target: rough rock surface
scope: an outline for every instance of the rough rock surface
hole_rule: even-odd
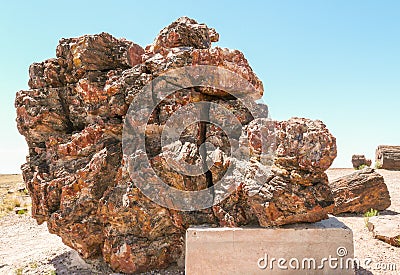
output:
[[[400,215],[389,215],[391,216],[385,215],[387,216],[377,216],[369,218],[367,226],[370,231],[373,232],[374,237],[385,242],[394,246],[400,247]]]
[[[364,213],[372,208],[380,211],[388,208],[391,204],[389,192],[382,176],[370,168],[364,168],[363,170],[357,171],[351,174],[337,179],[329,183],[330,187],[331,187],[335,202],[335,206],[333,212],[334,215],[347,212],[358,213]]]
[[[371,166],[372,162],[370,159],[366,159],[365,155],[353,155],[352,158],[352,162],[353,168],[358,169],[362,166]]]
[[[32,215],[40,224],[46,221],[50,232],[61,236],[64,243],[78,251],[83,258],[102,257],[114,270],[129,273],[164,268],[174,263],[182,263],[184,248],[184,232],[191,225],[206,224],[218,226],[238,226],[250,224],[268,226],[302,222],[314,222],[326,218],[333,207],[333,199],[325,172],[336,156],[336,141],[322,122],[299,118],[276,123],[266,118],[268,113],[266,106],[252,103],[259,114],[264,114],[256,119],[240,101],[226,92],[212,87],[196,87],[181,89],[161,101],[148,120],[146,128],[146,154],[157,175],[167,184],[180,190],[195,191],[212,186],[222,178],[231,164],[235,164],[230,182],[235,183],[230,195],[210,208],[191,211],[181,211],[161,206],[144,195],[135,184],[135,177],[130,177],[122,150],[122,133],[127,112],[131,103],[146,84],[171,69],[196,65],[212,65],[234,72],[251,84],[255,92],[247,95],[254,100],[261,98],[263,91],[262,83],[253,72],[243,54],[239,51],[210,46],[220,37],[215,30],[184,16],[162,30],[151,45],[145,49],[124,39],[117,39],[105,33],[61,40],[57,48],[57,58],[30,65],[30,90],[17,92],[15,101],[18,129],[25,137],[29,147],[27,163],[22,166],[24,180],[32,198]],[[233,137],[229,140],[219,126],[199,121],[202,115],[209,115],[214,111],[211,107],[182,132],[179,140],[161,147],[160,133],[174,113],[187,104],[202,101],[218,104],[234,114],[239,124],[232,128]],[[215,163],[209,170],[194,176],[184,175],[167,165],[166,161],[171,154],[194,166],[203,166],[209,158]],[[234,158],[230,154],[231,143],[246,145],[251,159]],[[200,145],[205,142],[213,143],[214,149],[206,154]],[[127,120],[125,127],[135,126],[136,121]],[[152,94],[149,102],[157,99],[158,94]],[[137,166],[135,172],[147,173]],[[216,117],[227,117],[216,111]],[[143,153],[133,151],[141,158]]]
[[[397,146],[379,145],[376,151],[376,162],[378,167],[383,169],[392,170],[400,170],[400,146]]]

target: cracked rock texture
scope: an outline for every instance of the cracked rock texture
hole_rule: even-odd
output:
[[[376,172],[374,169],[368,167],[337,179],[329,183],[334,197],[335,203],[334,211],[332,213],[335,215],[348,212],[351,213],[364,213],[372,209],[381,211],[387,209],[391,204],[390,195],[386,184],[385,184],[383,176]]]
[[[377,149],[376,150],[376,161],[377,167],[384,169],[391,170],[399,170],[400,172],[400,146],[379,145]]]
[[[287,121],[273,122],[268,118],[268,109],[265,105],[252,103],[261,117],[255,118],[239,100],[225,91],[207,87],[195,87],[182,89],[163,99],[151,115],[146,128],[146,153],[156,174],[169,185],[181,190],[195,191],[211,187],[222,178],[231,164],[235,164],[230,181],[234,183],[232,193],[225,199],[206,209],[191,211],[180,211],[163,207],[146,197],[135,185],[135,177],[130,177],[122,150],[122,133],[127,112],[131,102],[146,84],[169,70],[185,66],[206,65],[216,66],[236,73],[251,84],[255,92],[247,95],[255,101],[263,96],[263,86],[241,51],[211,46],[212,42],[218,41],[219,35],[215,30],[184,16],[162,30],[151,45],[145,48],[124,39],[117,39],[106,33],[59,40],[55,58],[30,65],[29,89],[16,94],[17,124],[29,147],[27,161],[22,167],[24,180],[32,198],[32,215],[40,223],[47,222],[49,231],[60,236],[64,243],[78,251],[83,258],[102,257],[114,271],[131,273],[163,268],[184,261],[184,231],[191,225],[231,226],[258,225],[265,227],[300,222],[314,222],[326,218],[328,212],[332,212],[334,202],[325,172],[336,157],[336,141],[322,122],[301,118],[293,118]],[[213,111],[215,116],[226,117],[210,107],[182,132],[179,139],[161,147],[160,135],[169,118],[182,106],[199,101],[210,102],[229,110],[239,122],[231,129],[233,134],[230,141],[220,126],[198,121],[201,116],[209,116]],[[209,170],[194,176],[185,175],[167,165],[166,160],[170,154],[178,155],[179,160],[200,167],[210,159],[215,163]],[[243,144],[251,158],[246,160],[230,156],[230,147],[234,144]],[[214,146],[212,151],[204,152],[200,145],[207,141]],[[148,101],[158,99],[155,93]],[[126,121],[133,126],[136,121]]]
[[[353,155],[352,158],[352,162],[353,168],[358,169],[360,169],[360,167],[365,166],[370,167],[372,163],[373,162],[369,159],[366,159],[365,155]]]

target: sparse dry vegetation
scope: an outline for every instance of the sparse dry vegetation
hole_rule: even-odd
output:
[[[23,214],[27,213],[31,204],[27,189],[20,189],[23,185],[22,175],[0,175],[0,217],[1,217],[15,210],[19,207],[25,208],[17,210],[16,214]]]
[[[359,166],[355,169],[357,170],[361,170],[370,166],[367,166],[369,165],[363,164]]]
[[[364,216],[365,226],[368,227],[368,222],[370,217],[378,216],[379,214],[378,210],[371,208],[370,210],[365,213],[364,212]]]

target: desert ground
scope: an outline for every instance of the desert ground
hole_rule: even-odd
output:
[[[115,274],[100,262],[94,261],[87,263],[81,259],[75,251],[64,245],[59,237],[48,233],[46,224],[38,225],[35,220],[31,218],[30,201],[20,175],[0,175],[0,274]],[[356,275],[367,274],[400,274],[400,247],[395,247],[373,238],[372,233],[366,228],[363,214],[346,214],[336,217],[353,230],[355,251],[355,257],[362,259],[370,258],[372,260],[369,266],[362,265],[360,269],[356,271]],[[379,213],[380,216],[389,215],[400,215],[400,171],[389,171],[380,169],[376,171],[383,176],[390,192],[392,204],[388,209]],[[352,173],[354,169],[329,169],[327,173],[330,180]],[[147,273],[150,274],[181,274],[185,272],[175,266],[166,271]],[[396,265],[396,271],[384,270],[384,267],[392,266]]]

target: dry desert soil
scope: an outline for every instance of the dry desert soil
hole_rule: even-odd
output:
[[[0,274],[115,274],[100,262],[95,261],[87,263],[81,259],[75,251],[64,245],[59,237],[48,233],[46,224],[38,225],[30,215],[30,199],[25,189],[20,175],[0,175]],[[362,264],[360,269],[356,271],[356,275],[367,274],[400,274],[400,247],[395,247],[375,239],[365,226],[363,214],[345,214],[337,218],[353,230],[355,251],[355,257],[362,260],[367,258],[371,259],[371,265]],[[390,192],[392,204],[389,209],[379,213],[380,216],[391,215],[400,215],[400,171],[377,170],[384,178]],[[330,180],[352,173],[354,169],[329,169],[327,173]],[[147,273],[150,274],[181,274],[185,272],[175,266],[166,271]],[[394,268],[398,270],[386,270]]]

